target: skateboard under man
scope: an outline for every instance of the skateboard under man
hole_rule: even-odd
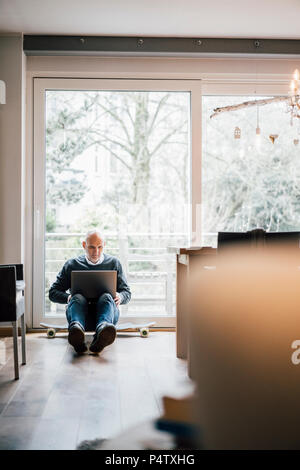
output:
[[[137,324],[130,322],[126,322],[128,323],[123,323],[117,324],[116,329],[117,327],[117,332],[126,331],[139,331],[141,337],[148,337],[149,335],[149,327],[153,326],[156,322],[143,323]],[[56,334],[58,331],[68,329],[68,325],[67,324],[61,325],[59,325],[44,323],[43,322],[39,325],[47,329],[47,337],[49,338],[53,338],[57,335]]]

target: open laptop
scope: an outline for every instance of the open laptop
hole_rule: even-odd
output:
[[[110,293],[114,299],[116,295],[117,271],[109,270],[106,271],[102,270],[100,271],[71,271],[71,295],[80,294],[84,296],[88,300],[98,299],[101,294],[105,293]]]

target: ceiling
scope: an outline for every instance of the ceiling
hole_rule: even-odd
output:
[[[117,0],[0,0],[0,34],[10,33],[66,35],[155,36],[178,37],[252,38],[291,39],[300,39],[299,19],[300,15],[300,0]]]

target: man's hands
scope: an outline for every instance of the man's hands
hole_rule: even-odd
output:
[[[68,296],[67,302],[68,304],[72,296],[71,294]]]
[[[114,299],[115,302],[117,307],[119,306],[121,301],[121,297],[119,293],[117,291],[116,293],[116,297]]]

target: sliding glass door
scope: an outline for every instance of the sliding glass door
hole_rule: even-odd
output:
[[[203,125],[202,179],[202,245],[217,247],[217,235],[218,231],[243,232],[257,228],[272,232],[283,231],[298,231],[300,207],[299,192],[300,161],[299,156],[300,128],[296,118],[292,123],[286,101],[276,101],[259,107],[256,101],[274,97],[287,95],[289,84],[274,87],[269,85],[259,86],[260,93],[254,93],[254,87],[244,85],[244,89],[240,86],[224,87],[224,95],[220,86],[208,88],[210,95],[205,93],[202,99]],[[227,111],[213,115],[216,108],[227,108]],[[247,106],[236,106],[248,102]]]
[[[132,301],[121,309],[121,316],[141,321],[155,320],[158,326],[175,326],[175,255],[168,252],[168,247],[196,244],[197,207],[200,203],[201,95],[199,82],[188,81],[130,80],[35,79],[34,84],[34,297],[33,326],[38,328],[40,321],[65,322],[65,305],[50,303],[48,296],[49,288],[66,260],[82,253],[81,241],[88,230],[97,226],[106,236],[106,251],[120,259],[132,291]],[[191,180],[192,169],[194,176],[193,185]]]

